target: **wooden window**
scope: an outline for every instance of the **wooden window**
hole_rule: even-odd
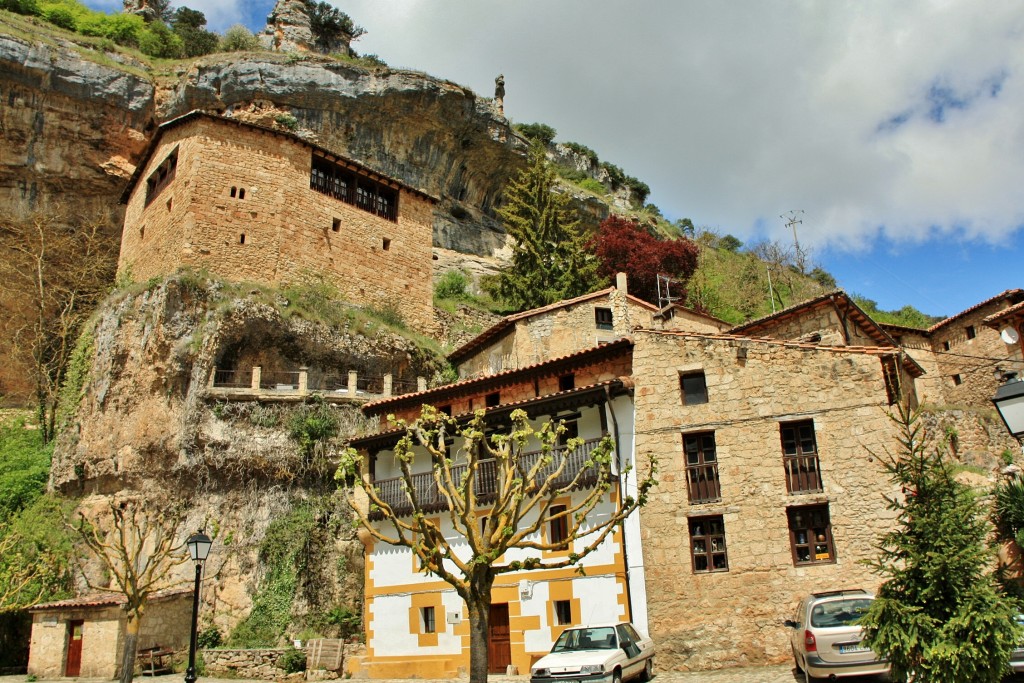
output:
[[[574,374],[570,373],[570,374],[559,376],[559,391],[569,391],[575,389],[575,378]]]
[[[397,223],[399,191],[385,183],[374,180],[351,169],[344,165],[314,154],[312,158],[310,181],[310,189]]]
[[[787,488],[790,494],[798,493],[819,492],[823,490],[813,422],[812,420],[780,424],[780,431]]]
[[[680,374],[680,385],[683,401],[683,405],[696,405],[708,403],[708,396],[705,375],[703,371],[699,372]]]
[[[728,565],[723,516],[708,516],[704,517],[690,518],[689,524],[692,564],[693,571],[697,573],[727,571]]]
[[[595,309],[595,324],[597,329],[602,330],[613,330],[613,317],[612,310],[609,308],[596,307]]]
[[[788,522],[793,558],[795,565],[835,562],[835,556],[828,505],[818,505],[791,507],[787,509]]]
[[[548,511],[549,520],[548,523],[548,542],[552,544],[560,543],[566,540],[569,536],[568,517],[564,515],[560,517],[554,518],[557,514],[564,513],[567,509],[565,505],[552,505]]]
[[[495,392],[485,395],[485,407],[495,407],[500,405],[500,392]]]
[[[428,634],[436,632],[435,609],[433,606],[421,607],[421,619],[422,633]]]
[[[895,358],[890,357],[881,359],[884,380],[886,388],[888,404],[893,405],[899,400],[901,393],[900,375]]]
[[[178,153],[178,149],[176,146],[159,166],[152,172],[147,180],[147,188],[145,202],[146,206],[168,185],[172,182],[175,176]]]
[[[555,620],[557,625],[568,625],[572,623],[571,608],[571,600],[556,600],[554,603]]]
[[[973,324],[965,327],[966,337],[969,340],[976,338],[976,330]]]
[[[692,504],[716,501],[721,498],[717,462],[716,447],[713,432],[683,435],[684,454],[686,466],[689,502]]]

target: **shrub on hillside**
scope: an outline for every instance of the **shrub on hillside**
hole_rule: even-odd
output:
[[[74,14],[65,7],[58,6],[49,8],[43,13],[43,18],[54,25],[67,30],[72,31],[76,31],[77,23]]]
[[[148,56],[159,58],[174,59],[185,56],[184,45],[182,38],[174,33],[162,21],[152,21],[139,36],[139,46],[141,51]]]
[[[0,0],[0,9],[24,15],[40,15],[40,8],[36,0]]]
[[[259,39],[255,36],[244,25],[236,24],[225,31],[224,35],[221,39],[219,49],[223,52],[246,51],[253,51],[261,49],[261,45]]]
[[[537,142],[545,146],[549,145],[554,139],[556,135],[556,130],[550,126],[542,123],[515,124],[514,129],[522,135],[530,140]]]

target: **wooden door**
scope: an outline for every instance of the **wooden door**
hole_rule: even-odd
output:
[[[81,667],[83,631],[84,623],[81,619],[69,622],[69,636],[66,661],[65,672],[65,677],[77,677],[80,675]]]
[[[511,662],[510,632],[508,603],[491,605],[489,615],[489,639],[488,644],[489,666],[489,672],[504,674]]]

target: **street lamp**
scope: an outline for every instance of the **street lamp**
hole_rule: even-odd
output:
[[[186,543],[191,557],[195,564],[195,578],[191,624],[189,658],[188,665],[185,675],[185,683],[195,683],[197,679],[195,664],[197,645],[197,632],[200,586],[203,564],[209,555],[212,544],[212,540],[201,531],[187,538]]]
[[[1020,441],[1024,438],[1024,381],[1017,377],[1016,373],[1006,373],[1003,377],[1005,383],[998,387],[997,392],[992,401],[1010,433]]]

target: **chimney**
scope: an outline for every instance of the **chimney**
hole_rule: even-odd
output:
[[[625,272],[620,272],[616,274],[616,280],[615,285],[616,289],[620,291],[624,294],[628,294],[627,283],[627,276]]]

